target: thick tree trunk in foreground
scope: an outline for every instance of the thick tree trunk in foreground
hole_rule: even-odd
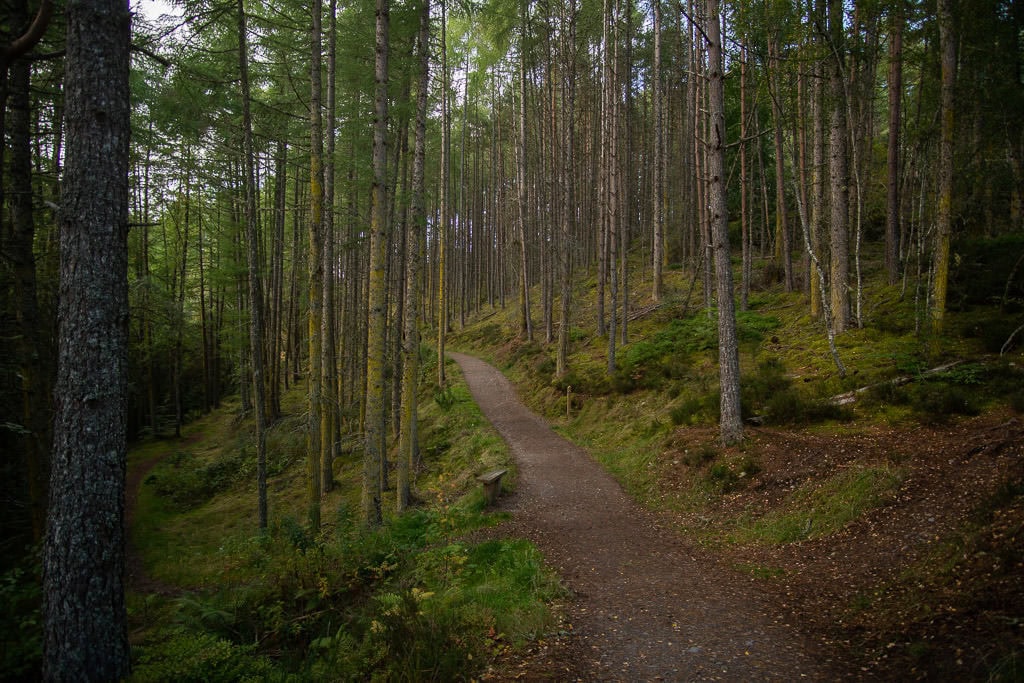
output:
[[[67,147],[60,227],[61,244],[58,375],[48,534],[44,552],[44,677],[49,680],[118,680],[128,676],[130,665],[124,593],[125,556],[124,495],[127,442],[128,301],[127,272],[129,114],[129,11],[124,0],[69,0],[66,6],[67,28],[65,85]]]

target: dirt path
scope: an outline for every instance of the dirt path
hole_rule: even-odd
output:
[[[145,570],[144,562],[134,542],[134,522],[139,492],[143,482],[152,469],[174,452],[169,446],[168,449],[130,468],[126,478],[125,495],[125,527],[127,535],[126,560],[126,585],[128,589],[140,594],[158,594],[166,596],[176,596],[182,593],[180,588],[162,582],[150,576]],[[198,438],[191,437],[184,443],[194,443]]]
[[[574,595],[567,614],[569,634],[552,646],[539,649],[533,663],[519,664],[526,679],[643,681],[658,680],[834,680],[844,667],[830,660],[831,654],[793,628],[784,606],[774,605],[757,593],[750,578],[727,569],[667,528],[667,521],[634,505],[614,480],[586,452],[565,440],[520,402],[512,385],[496,369],[473,357],[451,353],[461,367],[475,401],[510,446],[520,470],[516,493],[501,500],[501,508],[513,512],[509,532],[534,541]]]

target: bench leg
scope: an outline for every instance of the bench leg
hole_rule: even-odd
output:
[[[488,506],[493,506],[497,501],[500,492],[501,484],[501,479],[499,478],[492,482],[484,484],[483,486],[486,504]]]

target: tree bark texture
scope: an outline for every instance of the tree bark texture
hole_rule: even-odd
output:
[[[848,131],[846,92],[843,84],[844,76],[843,3],[839,0],[828,0],[830,50],[832,54],[829,84],[829,94],[831,98],[830,141],[830,189],[831,193],[830,248],[830,295],[834,329],[836,333],[842,333],[847,329],[850,319],[849,274],[849,236],[848,232],[849,204]]]
[[[425,179],[426,124],[428,112],[430,18],[430,1],[423,0],[417,42],[419,69],[418,75],[416,117],[414,131],[411,210],[406,247],[406,295],[403,348],[402,414],[397,465],[397,511],[402,512],[409,503],[412,475],[418,455],[418,425],[417,406],[419,363],[419,330],[418,307],[420,299],[420,256],[426,225],[426,215],[424,199]]]
[[[387,147],[388,107],[387,92],[388,80],[389,0],[376,0],[375,114],[373,146],[373,166],[374,178],[372,192],[368,308],[368,340],[366,364],[367,381],[365,442],[363,464],[363,482],[362,505],[365,524],[369,526],[379,525],[382,520],[381,495],[381,466],[385,456],[385,400],[386,300],[387,292],[386,263],[388,234],[387,225]]]
[[[128,376],[128,299],[127,272],[129,124],[129,10],[123,0],[70,0],[66,5],[67,28],[65,82],[67,142],[60,225],[59,357],[48,533],[44,551],[44,677],[48,680],[118,680],[128,676],[130,665],[124,593],[125,557],[124,504]]]
[[[725,190],[725,162],[726,132],[724,106],[724,81],[719,8],[718,0],[707,0],[706,30],[708,45],[708,97],[710,124],[710,137],[707,141],[708,151],[707,160],[709,207],[718,303],[719,362],[720,376],[720,440],[727,445],[740,441],[744,437],[740,406],[740,377],[732,273],[730,259],[727,200]]]
[[[898,281],[899,273],[900,232],[900,184],[901,109],[903,93],[902,72],[902,39],[904,16],[900,0],[896,4],[890,11],[889,56],[889,64],[887,85],[888,97],[889,124],[887,150],[887,199],[885,245],[885,266],[888,283],[893,286]]]
[[[954,0],[938,0],[938,21],[940,37],[941,66],[939,163],[937,184],[938,204],[936,219],[936,242],[933,265],[934,274],[932,298],[932,328],[938,332],[942,330],[944,322],[948,281],[952,224],[953,160],[954,126],[954,92],[956,73],[956,37],[954,33],[952,4]]]

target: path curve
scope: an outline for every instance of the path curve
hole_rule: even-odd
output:
[[[449,354],[460,365],[473,398],[510,447],[520,472],[516,492],[502,499],[501,508],[512,512],[514,532],[535,542],[575,596],[570,609],[575,655],[569,671],[547,673],[558,680],[673,681],[753,681],[834,680],[838,677],[829,652],[794,629],[783,607],[771,604],[757,592],[751,579],[724,567],[669,529],[668,521],[635,505],[613,478],[583,450],[563,438],[521,403],[513,386],[498,370],[471,355]]]

